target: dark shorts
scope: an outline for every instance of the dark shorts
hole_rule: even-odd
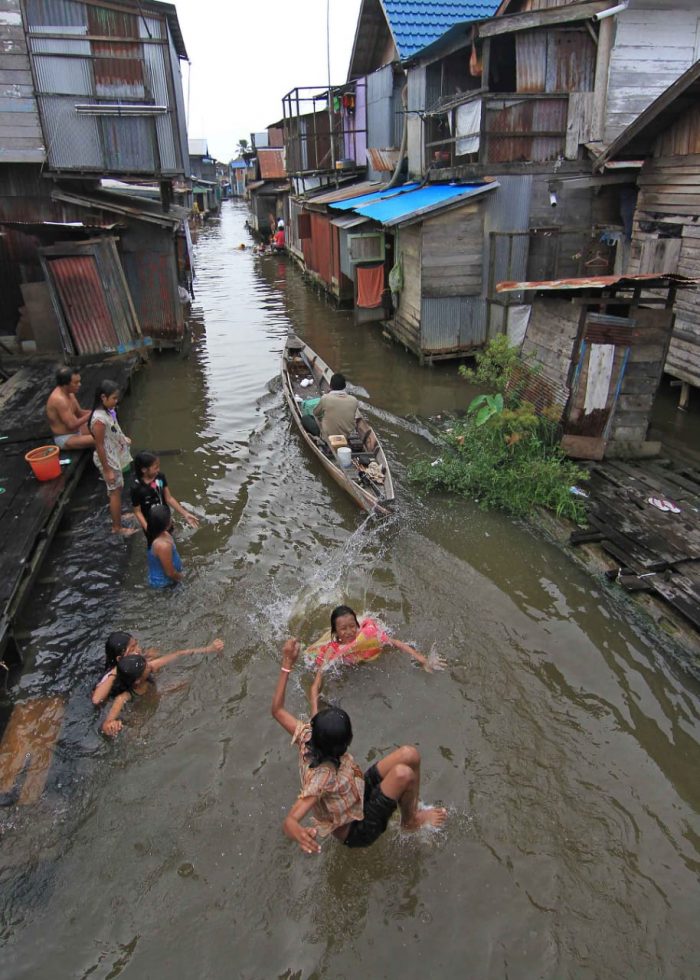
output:
[[[364,774],[365,787],[363,809],[364,815],[362,821],[352,821],[348,834],[343,843],[347,846],[355,848],[366,847],[374,843],[385,831],[389,820],[397,807],[397,801],[386,796],[380,789],[381,778],[378,772],[376,763],[368,768]]]

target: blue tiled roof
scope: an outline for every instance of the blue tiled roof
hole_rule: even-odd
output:
[[[455,24],[487,19],[495,13],[502,0],[443,0],[381,0],[402,61],[414,55],[443,36]]]

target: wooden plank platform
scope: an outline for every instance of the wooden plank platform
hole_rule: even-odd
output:
[[[587,505],[588,531],[574,533],[571,538],[572,545],[594,539],[615,562],[606,574],[630,591],[645,591],[655,594],[700,631],[700,472],[684,462],[665,459],[638,463],[610,460],[592,465]],[[680,509],[680,514],[660,510],[649,503],[650,498],[670,500]]]
[[[53,440],[45,416],[45,403],[54,385],[55,362],[39,361],[20,367],[0,388],[0,661],[16,662],[19,656],[12,634],[14,619],[28,595],[67,505],[85,468],[92,465],[90,452],[61,452],[61,458],[71,460],[62,470],[62,475],[54,480],[42,482],[36,480],[24,458],[26,452],[38,446],[52,444]],[[86,408],[91,406],[97,384],[106,377],[116,381],[124,392],[128,389],[130,376],[142,361],[138,353],[128,353],[77,367],[83,377],[79,401]],[[2,362],[4,368],[10,363],[8,359]],[[4,683],[4,670],[0,683]]]
[[[44,789],[49,772],[55,745],[59,735],[65,708],[65,701],[60,696],[36,699],[15,704],[0,742],[0,805],[20,804],[27,805],[38,802]]]

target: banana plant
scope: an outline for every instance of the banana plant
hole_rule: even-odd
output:
[[[474,420],[476,426],[481,426],[494,416],[502,412],[504,407],[504,400],[502,394],[498,393],[496,394],[484,394],[476,396],[470,404],[467,410],[469,414],[477,412]]]

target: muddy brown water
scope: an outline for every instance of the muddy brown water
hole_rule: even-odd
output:
[[[27,668],[11,700],[61,696],[67,706],[45,791],[36,806],[3,808],[0,936],[5,977],[348,978],[689,977],[698,976],[699,706],[697,686],[637,630],[627,605],[571,564],[558,550],[502,516],[484,513],[473,502],[415,498],[405,478],[408,461],[433,449],[420,432],[425,418],[465,408],[472,396],[451,365],[425,370],[371,326],[357,327],[308,288],[291,264],[234,248],[247,239],[242,205],[225,204],[221,220],[200,234],[191,356],[162,355],[137,377],[120,419],[137,447],[183,450],[161,460],[174,492],[204,517],[201,529],[177,532],[188,578],[177,591],[156,595],[146,587],[143,542],[109,540],[103,498],[88,477],[26,617]],[[417,743],[423,756],[423,800],[445,802],[451,813],[444,831],[403,838],[395,825],[368,851],[351,852],[329,842],[319,857],[305,857],[280,833],[281,820],[297,794],[296,760],[287,738],[268,714],[281,640],[291,630],[309,642],[325,629],[329,609],[341,600],[378,615],[399,637],[448,657],[449,670],[429,677],[396,652],[331,680],[326,693],[350,712],[355,728],[354,753],[363,764],[403,742]],[[290,326],[367,392],[369,409],[391,461],[399,498],[398,516],[383,523],[365,518],[320,471],[289,424],[278,381],[279,355]],[[128,708],[125,730],[114,744],[100,739],[88,692],[100,673],[104,636],[121,627],[166,650],[223,636],[224,656],[184,661],[161,674],[157,699]],[[305,711],[302,671],[292,677],[287,706]]]

